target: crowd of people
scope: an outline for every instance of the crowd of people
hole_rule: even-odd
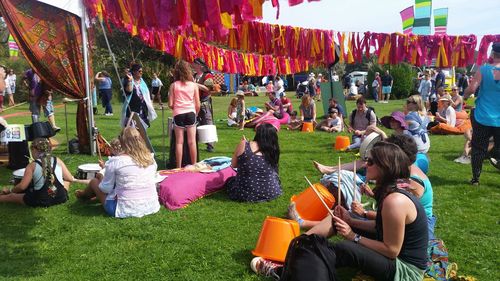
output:
[[[335,133],[345,130],[352,135],[352,141],[346,151],[358,150],[369,134],[376,133],[382,137],[354,167],[350,162],[339,168],[314,162],[316,169],[323,175],[332,194],[346,191],[332,179],[347,171],[359,193],[375,198],[376,210],[365,210],[355,196],[346,204],[346,194],[342,194],[344,204],[334,207],[334,216],[327,215],[322,221],[305,221],[291,203],[288,216],[308,231],[292,241],[284,264],[279,264],[257,256],[251,263],[251,268],[257,273],[284,279],[292,277],[296,280],[337,278],[336,268],[355,267],[379,280],[421,280],[426,267],[428,241],[436,237],[434,230],[436,218],[433,212],[433,189],[428,174],[431,143],[428,132],[438,133],[462,126],[467,140],[463,155],[472,158],[472,185],[478,185],[484,159],[488,156],[488,145],[493,137],[493,159],[500,159],[500,100],[497,96],[500,91],[500,43],[494,43],[491,63],[481,66],[470,83],[464,74],[452,88],[449,94],[444,90],[445,78],[440,69],[432,82],[432,72],[425,72],[416,94],[408,97],[403,108],[379,119],[374,110],[363,96],[356,96],[356,107],[349,115],[335,99],[330,99],[326,118],[319,123],[315,101],[318,97],[322,75],[310,74],[304,91],[297,112],[286,95],[282,78],[278,75],[272,77],[272,88],[267,93],[269,100],[263,105],[266,111],[258,116],[245,105],[245,90],[238,91],[227,109],[228,125],[235,125],[242,131],[248,119],[255,117],[255,137],[250,141],[243,136],[232,155],[231,166],[238,171],[225,184],[227,194],[232,201],[257,202],[274,200],[283,193],[279,174],[280,148],[278,137],[279,128],[268,119],[282,120],[289,116],[285,123],[289,129],[298,129],[306,123],[312,123],[320,130]],[[135,113],[147,128],[157,116],[152,102],[155,98],[161,106],[161,89],[163,85],[156,73],[152,82],[152,92],[142,76],[143,70],[140,64],[134,63],[124,71],[121,83],[124,96],[120,137],[112,142],[112,157],[99,165],[103,168],[84,190],[77,190],[74,195],[81,200],[98,199],[109,216],[121,218],[140,217],[158,212],[160,208],[156,186],[154,180],[157,167],[152,151],[146,146],[146,137],[130,120]],[[196,125],[214,125],[211,94],[214,86],[213,75],[204,60],[197,57],[191,65],[181,60],[176,63],[172,72],[173,80],[168,91],[168,106],[172,111],[175,139],[176,168],[183,168],[184,146],[187,142],[190,164],[197,164]],[[48,138],[36,138],[31,145],[31,153],[35,160],[27,166],[22,180],[11,189],[3,188],[0,201],[46,207],[67,202],[70,184],[75,180],[62,160],[54,156]],[[51,124],[56,128],[52,100],[52,92],[31,69],[24,74],[24,80],[30,91],[29,98],[33,121],[38,120],[40,104]],[[382,77],[377,72],[371,88],[375,102],[387,103],[390,99],[394,80],[387,70]],[[112,82],[108,73],[101,71],[95,77],[105,116],[112,116]],[[465,100],[473,93],[477,95],[471,123],[468,116],[461,119],[457,117],[464,109]],[[334,244],[326,239],[337,234],[345,240]],[[378,122],[392,132],[390,136],[378,127]],[[5,77],[3,87],[14,91]],[[214,151],[213,143],[207,143],[207,151]],[[246,91],[253,92],[245,83]],[[311,246],[319,250],[310,252]],[[368,184],[374,184],[373,191]]]

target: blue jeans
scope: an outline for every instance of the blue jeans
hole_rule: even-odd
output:
[[[360,148],[362,139],[360,136],[354,135],[352,137],[352,144],[347,147],[348,151],[349,150]]]
[[[375,101],[378,102],[378,87],[372,87],[372,95]]]
[[[101,97],[102,101],[102,104],[105,109],[105,113],[113,113],[113,110],[111,105],[112,93],[112,89],[101,89],[100,92]]]
[[[431,239],[435,239],[434,231],[437,218],[433,215],[431,218],[427,217],[428,227],[428,232],[429,240]]]

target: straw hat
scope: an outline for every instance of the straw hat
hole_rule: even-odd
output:
[[[244,96],[245,95],[243,91],[239,90],[236,92],[236,96]]]
[[[444,101],[451,102],[451,96],[449,95],[445,95],[443,96],[438,100],[440,101]]]

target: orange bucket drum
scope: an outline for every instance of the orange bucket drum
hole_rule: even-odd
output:
[[[301,131],[304,132],[314,132],[314,127],[312,122],[303,122],[302,125],[302,127]]]
[[[328,212],[324,206],[311,187],[309,187],[298,195],[293,195],[291,198],[291,202],[295,202],[296,211],[301,218],[305,220],[319,221],[323,219],[327,216]],[[335,203],[335,197],[330,193],[326,187],[319,183],[313,185],[318,192],[329,208],[332,208]]]
[[[252,252],[253,255],[279,262],[284,262],[287,252],[291,240],[300,235],[300,231],[299,224],[295,221],[275,217],[267,216],[264,222],[255,248]]]
[[[335,150],[343,150],[347,148],[350,144],[350,138],[347,136],[336,136],[335,145]]]

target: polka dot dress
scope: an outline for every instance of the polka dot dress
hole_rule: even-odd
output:
[[[245,143],[245,150],[243,154],[238,157],[238,171],[236,177],[227,184],[227,191],[231,200],[253,202],[269,201],[276,198],[282,194],[282,190],[279,176],[276,170],[267,162],[263,156],[254,154],[251,150],[249,142]]]

